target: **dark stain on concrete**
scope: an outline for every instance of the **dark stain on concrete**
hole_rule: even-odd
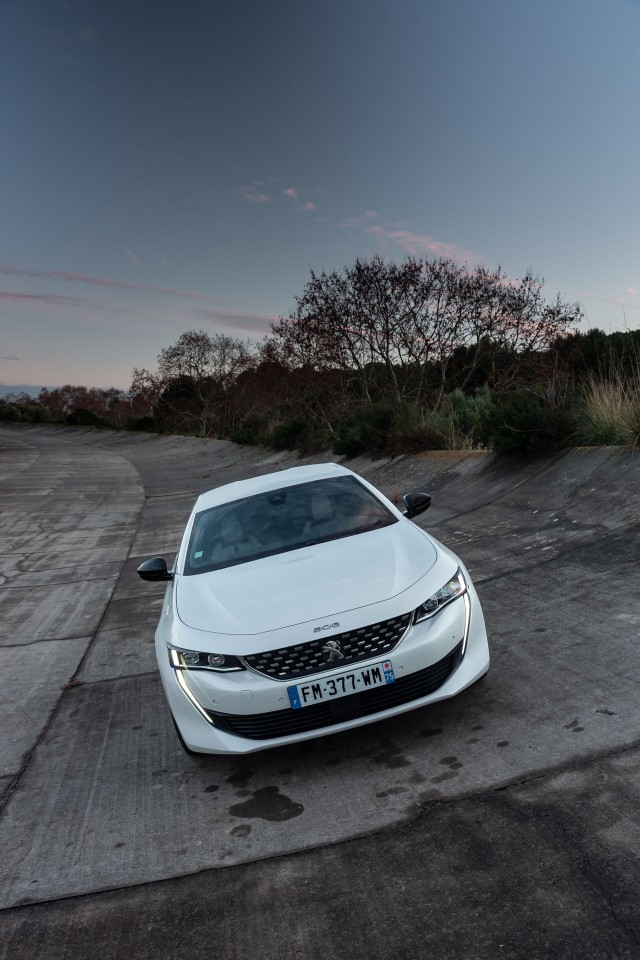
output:
[[[455,778],[459,776],[458,772],[454,770],[448,770],[443,772],[435,777],[431,778],[431,783],[440,783],[445,781],[451,779]]]
[[[285,795],[281,794],[277,786],[267,786],[253,792],[251,798],[241,803],[233,805],[229,810],[230,814],[238,818],[261,819],[273,822],[281,822],[289,820],[302,814],[304,810],[303,805],[295,802]]]
[[[418,732],[421,737],[430,737],[438,735],[444,732],[442,728],[435,728],[425,727]]]
[[[395,769],[410,765],[411,761],[406,758],[402,753],[402,749],[390,741],[382,741],[378,751],[372,758],[373,762],[389,769]]]
[[[479,742],[479,738],[471,738],[465,742],[468,744],[474,744]]]
[[[241,838],[245,837],[249,835],[252,829],[251,825],[246,824],[242,824],[235,827],[230,831],[230,835],[234,837]]]
[[[480,724],[476,725],[475,725],[471,728],[473,732],[479,731],[484,729],[484,725]]]
[[[241,764],[235,771],[226,778],[226,782],[233,786],[244,787],[254,774],[254,768],[248,764]]]
[[[380,754],[374,757],[374,762],[381,764],[390,769],[397,769],[402,767],[411,765],[411,761],[402,755],[392,756],[385,754]]]
[[[407,782],[414,784],[420,784],[425,782],[426,777],[417,771],[413,771],[409,777]]]
[[[614,712],[607,708],[599,708],[594,712],[608,716],[616,716],[615,712]]]
[[[206,793],[212,793],[218,791],[220,785],[214,784],[206,787],[204,791]]]
[[[584,730],[584,728],[578,726],[579,722],[579,718],[577,716],[575,719],[565,726],[565,729],[570,730],[576,732]]]
[[[457,760],[457,756],[447,756],[438,761],[443,765],[448,765],[456,762]]]
[[[385,798],[391,796],[402,794],[407,792],[407,788],[402,786],[391,787],[387,790],[376,793],[376,798]]]
[[[509,741],[507,740],[502,740],[498,742],[497,741],[497,746],[501,748],[509,745]]]

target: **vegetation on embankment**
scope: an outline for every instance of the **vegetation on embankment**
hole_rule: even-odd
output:
[[[434,449],[486,448],[499,452],[535,453],[577,444],[637,444],[640,438],[640,330],[608,334],[596,329],[580,333],[581,308],[558,297],[550,304],[543,299],[543,280],[528,274],[518,281],[480,267],[472,271],[449,259],[422,260],[411,257],[398,265],[376,257],[331,274],[312,274],[292,313],[274,324],[271,333],[260,344],[191,330],[160,352],[156,371],[134,369],[130,390],[105,390],[70,385],[40,392],[39,396],[11,395],[0,401],[0,419],[28,422],[48,422],[225,438],[238,442],[305,451],[332,449],[337,453],[388,455]]]

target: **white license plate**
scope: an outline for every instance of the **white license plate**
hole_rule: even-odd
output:
[[[312,705],[324,701],[337,698],[364,691],[369,688],[382,686],[394,682],[395,678],[391,662],[384,661],[372,666],[357,669],[318,681],[289,686],[288,691],[291,707],[297,709]]]

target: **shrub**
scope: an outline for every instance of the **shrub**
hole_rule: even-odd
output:
[[[9,403],[0,403],[0,420],[20,422],[30,419],[22,413],[16,405]]]
[[[126,422],[125,429],[133,431],[144,432],[157,432],[157,426],[153,417],[149,415],[139,417],[129,417]]]
[[[263,432],[259,427],[251,423],[243,423],[238,428],[231,432],[229,438],[231,441],[240,445],[260,445],[263,441]]]
[[[297,419],[279,423],[273,426],[263,442],[280,450],[298,450],[303,453],[310,453],[328,449],[331,445],[331,437],[328,429],[316,422]]]
[[[36,403],[31,404],[0,401],[0,420],[31,423],[34,422],[46,422],[48,410]]]
[[[45,422],[47,419],[47,415],[48,411],[43,407],[36,403],[31,404],[19,404],[18,408],[23,416],[23,419],[36,423]]]
[[[551,406],[539,396],[527,390],[518,390],[513,392],[495,397],[495,405],[486,418],[485,423],[488,446],[498,453],[540,453],[569,445],[575,437],[575,421],[568,409]]]
[[[91,426],[95,426],[98,419],[97,415],[91,411],[84,408],[79,408],[68,414],[66,418],[66,423],[70,425]]]
[[[439,410],[432,415],[432,424],[446,439],[447,449],[471,449],[485,444],[487,432],[486,426],[488,417],[494,408],[494,400],[487,384],[474,390],[473,394],[465,394],[460,388],[445,396]]]
[[[354,456],[364,453],[384,455],[393,455],[430,449],[446,449],[446,439],[441,432],[423,419],[415,407],[399,404],[374,403],[357,407],[352,414],[338,425],[337,436],[333,442],[333,450],[340,455]]]
[[[279,422],[277,416],[270,410],[259,411],[252,409],[243,415],[239,422],[229,430],[227,435],[230,440],[241,445],[271,445],[271,434],[275,423]]]
[[[117,429],[116,423],[108,417],[100,416],[96,416],[95,426],[99,428],[110,429]]]
[[[293,419],[276,424],[269,433],[267,440],[268,445],[272,446],[279,450],[293,450],[299,448],[307,427],[307,423],[299,419]]]

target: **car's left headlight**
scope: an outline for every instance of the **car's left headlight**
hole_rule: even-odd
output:
[[[169,661],[175,670],[206,670],[220,672],[240,671],[246,669],[241,661],[235,656],[201,652],[190,649],[180,648],[168,644]]]
[[[467,589],[466,581],[460,567],[454,576],[438,590],[434,593],[415,610],[414,617],[414,624],[433,616],[444,606],[465,593]]]

